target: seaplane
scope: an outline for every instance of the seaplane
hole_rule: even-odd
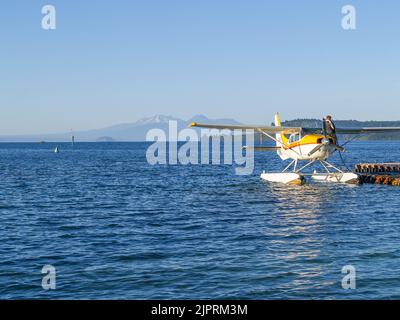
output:
[[[292,127],[282,126],[279,113],[275,113],[274,126],[232,125],[223,125],[203,124],[195,122],[191,123],[189,127],[195,127],[215,129],[242,130],[254,130],[269,139],[275,142],[275,146],[268,147],[264,146],[252,147],[256,151],[274,151],[283,161],[290,160],[290,163],[280,172],[267,173],[264,170],[261,175],[261,179],[272,182],[296,185],[303,185],[306,181],[306,176],[310,176],[315,180],[354,184],[358,184],[360,180],[358,174],[351,172],[342,170],[327,161],[335,152],[341,152],[345,151],[344,147],[338,145],[335,137],[327,134],[326,123],[325,119],[321,119],[323,124],[322,128]],[[336,134],[342,134],[351,135],[371,133],[394,132],[400,132],[400,127],[364,127],[362,128],[336,128]],[[305,169],[310,169],[319,163],[324,171],[319,173],[316,169],[310,173],[305,172]]]

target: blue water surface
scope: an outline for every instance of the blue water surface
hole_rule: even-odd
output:
[[[237,176],[232,165],[148,165],[145,154],[149,143],[100,143],[59,144],[60,154],[53,153],[56,144],[0,143],[0,299],[264,299],[367,299],[400,298],[400,187],[365,185],[358,186],[329,183],[312,183],[300,187],[271,184],[261,181],[259,175],[263,169],[277,170],[283,167],[275,153],[260,153],[256,155],[256,168],[251,176]],[[356,142],[349,145],[345,158],[349,167],[359,162],[379,162],[400,161],[400,142]],[[56,268],[56,290],[42,289],[42,267],[49,264]],[[342,266],[353,265],[356,271],[356,290],[342,289]],[[339,163],[337,155],[333,162]]]

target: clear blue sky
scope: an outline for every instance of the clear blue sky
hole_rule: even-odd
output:
[[[347,1],[307,1],[169,0],[93,1],[61,0],[41,1],[5,0],[0,3],[0,134],[44,133],[97,128],[123,122],[133,122],[143,117],[164,114],[187,118],[199,113],[212,117],[231,117],[242,122],[257,123],[271,123],[274,111],[280,111],[283,118],[316,117],[329,113],[340,119],[400,119],[400,1],[379,0]],[[54,32],[41,30],[41,7],[46,4],[54,4],[57,10],[57,28]],[[346,31],[341,28],[341,7],[346,4],[353,4],[357,10],[357,31]]]

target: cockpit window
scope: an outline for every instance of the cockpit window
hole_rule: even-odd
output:
[[[289,143],[291,143],[296,142],[300,140],[300,135],[298,134],[293,134],[291,135],[290,135],[289,139]]]

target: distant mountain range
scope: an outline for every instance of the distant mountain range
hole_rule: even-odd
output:
[[[178,130],[184,129],[192,122],[220,124],[242,124],[234,119],[211,119],[203,115],[197,115],[187,120],[184,120],[170,116],[162,115],[157,115],[152,117],[144,118],[132,123],[119,124],[104,128],[92,130],[74,132],[75,142],[114,141],[145,141],[146,135],[149,130],[157,128],[163,130],[168,134],[168,124],[170,120],[175,120],[177,123]],[[39,135],[24,135],[0,136],[0,142],[54,142],[71,141],[71,133],[66,132],[64,133],[47,134]],[[367,121],[345,120],[336,120],[335,122],[337,127],[383,127],[400,126],[400,121]],[[285,121],[282,125],[290,126],[313,127],[322,127],[322,120],[314,119],[297,119],[295,120]],[[392,133],[387,135],[371,134],[363,137],[363,139],[400,139],[400,134]],[[259,126],[263,122],[255,123]],[[270,125],[269,121],[266,125]]]
[[[99,129],[84,131],[77,131],[73,133],[76,142],[110,141],[145,141],[147,132],[151,129],[163,129],[168,135],[169,121],[172,120],[176,121],[178,130],[185,129],[191,122],[222,124],[241,124],[233,119],[210,119],[203,115],[197,115],[187,120],[184,120],[170,116],[162,115],[157,115],[152,117],[144,118],[132,123],[125,123]],[[69,132],[61,133],[37,135],[24,135],[0,136],[0,142],[54,142],[71,141],[71,133]]]

